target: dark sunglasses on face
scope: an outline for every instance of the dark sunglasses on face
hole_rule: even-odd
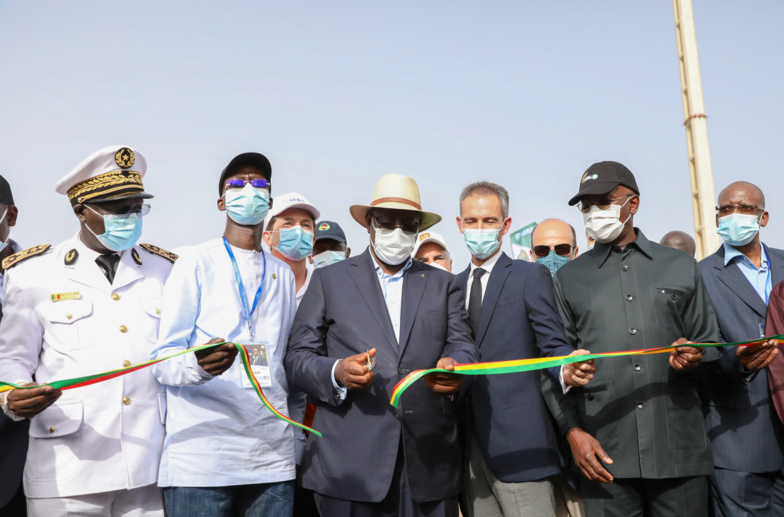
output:
[[[394,221],[383,220],[379,220],[374,213],[373,218],[376,228],[381,228],[385,230],[393,231],[398,228],[402,228],[403,232],[410,233],[418,233],[421,226],[421,221],[416,221],[408,222],[408,221],[398,224]]]
[[[226,184],[226,189],[243,188],[249,182],[253,188],[267,188],[270,184],[266,179],[256,178],[249,181],[242,179],[233,179],[229,180]]]
[[[543,258],[549,255],[551,249],[554,249],[557,255],[562,256],[567,256],[571,253],[572,245],[564,243],[553,246],[552,248],[548,246],[544,245],[538,245],[533,248],[534,255],[540,258]]]

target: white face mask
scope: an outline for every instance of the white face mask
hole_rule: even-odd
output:
[[[630,196],[623,205],[611,205],[607,210],[603,210],[595,205],[591,206],[589,212],[583,214],[585,227],[589,235],[594,238],[596,242],[605,243],[609,243],[615,240],[621,233],[626,223],[632,215],[630,214],[625,221],[621,222],[620,217],[621,210],[631,198]]]
[[[375,243],[371,242],[377,258],[386,264],[393,265],[399,265],[409,258],[416,243],[417,236],[417,232],[409,233],[405,232],[400,228],[391,230],[375,227]]]
[[[7,236],[5,241],[0,241],[0,252],[2,252],[8,245],[10,241],[10,226],[9,228],[9,235]],[[0,224],[2,223],[6,216],[8,211],[8,206],[3,213],[2,217],[0,217]]]

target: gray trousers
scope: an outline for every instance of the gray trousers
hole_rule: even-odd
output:
[[[467,517],[555,517],[555,508],[554,485],[551,479],[528,482],[514,483],[505,483],[498,480],[486,465],[476,440],[472,439],[470,446],[470,457],[464,493],[468,513]]]

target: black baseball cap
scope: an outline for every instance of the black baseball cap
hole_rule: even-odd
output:
[[[346,238],[342,229],[337,222],[330,221],[321,221],[316,224],[315,241],[330,239],[328,240],[334,240],[341,243],[346,243]]]
[[[0,204],[14,205],[14,202],[11,189],[9,183],[4,177],[0,175]]]
[[[639,195],[639,190],[634,176],[628,168],[620,163],[612,161],[605,161],[595,163],[588,168],[581,177],[579,189],[578,193],[569,200],[569,206],[575,205],[583,196],[607,194],[620,185],[624,186],[632,190],[635,194]]]
[[[252,167],[257,169],[267,181],[271,182],[271,165],[268,159],[262,154],[254,152],[247,152],[238,155],[232,159],[226,167],[222,171],[219,182],[219,195],[223,195],[223,187],[225,180],[233,174],[237,170],[243,167]]]

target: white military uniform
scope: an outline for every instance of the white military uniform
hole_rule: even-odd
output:
[[[0,331],[0,379],[15,382],[46,382],[88,375],[125,367],[146,361],[157,340],[163,286],[172,266],[172,261],[137,246],[122,252],[113,283],[109,283],[94,259],[99,255],[82,244],[77,236],[16,264],[7,271],[5,280],[7,291]],[[98,384],[65,391],[56,402],[31,420],[29,449],[24,476],[25,495],[29,498],[54,498],[132,489],[156,483],[164,435],[165,391],[146,369]]]

